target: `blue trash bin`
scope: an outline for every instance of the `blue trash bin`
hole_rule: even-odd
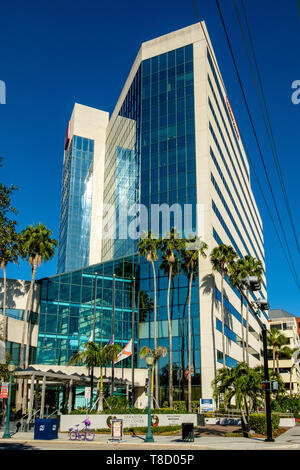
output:
[[[57,439],[58,437],[58,419],[54,418],[49,418],[45,419],[36,419],[34,429],[34,439],[37,440],[46,440]]]

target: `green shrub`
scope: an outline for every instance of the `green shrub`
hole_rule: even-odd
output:
[[[152,434],[172,433],[177,432],[182,430],[181,426],[152,426],[151,428]],[[123,431],[124,434],[129,433],[134,433],[138,435],[141,434],[146,434],[148,430],[148,427],[131,427],[129,428],[124,428]],[[96,433],[101,433],[106,434],[111,432],[109,428],[101,428],[103,429],[98,429],[97,428]]]
[[[104,402],[104,409],[108,409],[112,408],[116,409],[119,408],[126,409],[130,407],[130,403],[128,399],[125,398],[127,397],[117,396],[111,396],[113,397],[108,397]]]
[[[187,408],[186,403],[185,401],[174,401],[173,403],[173,407],[178,413],[182,413],[183,414],[187,412]]]
[[[254,414],[250,414],[249,418],[249,422],[250,428],[256,432],[257,434],[266,435],[267,433],[267,427],[266,414],[262,413],[258,413]],[[280,418],[278,415],[272,414],[272,431],[274,431],[278,430],[279,426]]]

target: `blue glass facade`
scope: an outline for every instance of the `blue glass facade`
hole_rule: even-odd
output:
[[[39,328],[37,362],[43,364],[66,365],[75,351],[83,350],[83,345],[90,339],[93,329],[94,309],[96,296],[95,325],[95,341],[104,346],[112,337],[113,333],[112,325],[113,293],[113,274],[116,274],[115,289],[115,328],[114,332],[115,342],[124,347],[132,336],[132,277],[137,275],[137,260],[132,257],[88,267],[80,270],[51,277],[41,281],[41,301],[39,321]],[[116,367],[130,367],[131,359],[120,362]],[[97,272],[97,286],[95,280],[95,272]]]
[[[59,244],[58,253],[57,273],[61,273],[71,271],[88,265],[89,261],[90,225],[91,215],[93,163],[94,147],[94,141],[74,135],[67,150],[66,149],[63,170],[63,177],[61,202]]]

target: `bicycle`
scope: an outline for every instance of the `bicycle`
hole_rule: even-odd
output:
[[[80,424],[76,424],[76,429],[72,428],[69,428],[69,439],[72,440],[80,440],[93,441],[95,437],[95,430],[89,428],[89,427],[91,423],[89,419],[85,419],[83,422],[85,426],[84,428],[79,430],[78,428]]]

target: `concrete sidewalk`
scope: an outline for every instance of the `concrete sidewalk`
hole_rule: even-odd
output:
[[[159,446],[166,449],[197,450],[203,449],[208,450],[282,450],[289,449],[300,450],[300,425],[290,429],[276,439],[275,442],[265,442],[264,439],[256,438],[247,439],[239,437],[235,438],[229,437],[195,437],[194,442],[187,443],[182,441],[180,436],[154,436],[154,444],[147,443],[147,447],[154,447]],[[123,450],[132,448],[130,446],[138,447],[142,450],[145,445],[144,436],[124,436],[121,442],[113,443],[109,442],[110,434],[96,434],[94,442],[84,442],[85,446],[93,447],[101,444],[106,446],[107,450],[113,447],[115,451],[116,446]],[[0,439],[0,442],[23,443],[32,445],[46,442],[55,444],[56,446],[60,443],[65,445],[68,444],[71,450],[73,444],[81,442],[83,445],[83,441],[70,441],[68,433],[59,433],[58,439],[51,441],[46,441],[34,440],[34,436],[33,432],[23,433],[20,432],[15,434],[9,439]]]

